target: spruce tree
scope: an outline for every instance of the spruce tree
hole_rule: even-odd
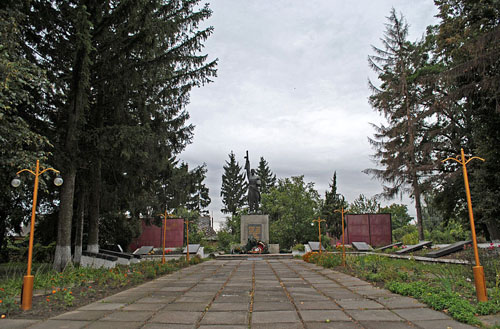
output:
[[[331,182],[329,185],[329,190],[325,191],[325,199],[321,207],[321,218],[326,220],[327,228],[328,232],[334,236],[340,238],[342,234],[342,221],[341,213],[337,212],[344,208],[344,211],[346,211],[348,206],[344,199],[337,192],[337,179],[335,171]]]
[[[196,168],[190,173],[192,177],[192,183],[191,192],[187,204],[187,209],[197,211],[201,215],[206,215],[209,213],[206,209],[209,205],[211,201],[209,194],[209,189],[204,183],[206,176],[207,170],[205,164]]]
[[[199,54],[204,42],[212,32],[212,27],[199,29],[199,24],[212,14],[207,6],[198,6],[199,1],[155,1],[149,2],[123,1],[116,3],[109,1],[93,2],[81,0],[34,1],[23,3],[26,15],[25,56],[45,70],[57,93],[49,99],[45,111],[49,138],[55,147],[54,156],[55,167],[61,170],[65,181],[61,193],[58,240],[54,268],[61,269],[70,261],[71,223],[73,215],[75,190],[85,190],[88,195],[89,237],[88,245],[91,250],[97,248],[99,238],[98,229],[101,219],[115,220],[126,213],[137,219],[165,206],[166,201],[157,198],[163,188],[162,183],[172,177],[163,177],[160,173],[183,174],[184,170],[171,170],[176,157],[192,139],[193,127],[187,122],[189,115],[185,109],[191,88],[210,82],[215,73],[216,61],[208,62],[206,55]]]
[[[498,55],[500,50],[500,3],[496,1],[479,2],[464,0],[453,1],[449,0],[440,0],[435,2],[439,10],[438,16],[441,20],[436,38],[437,47],[436,52],[446,69],[435,78],[442,80],[446,88],[440,101],[443,105],[440,114],[446,134],[443,134],[447,142],[446,153],[442,158],[459,154],[462,147],[467,154],[485,158],[487,162],[481,163],[471,162],[468,166],[474,213],[478,229],[491,239],[500,239],[500,211],[497,205],[500,188],[500,128],[500,60]],[[443,208],[452,215],[459,213],[462,221],[468,222],[467,212],[463,211],[466,203],[460,168],[454,163],[446,163],[442,168],[444,175],[442,183],[438,188],[437,198]]]
[[[224,207],[220,210],[224,213],[229,213],[235,216],[239,210],[245,205],[247,197],[247,183],[245,179],[245,175],[241,166],[236,162],[235,155],[232,150],[229,155],[229,159],[223,167],[224,171],[222,178],[221,196]]]
[[[270,189],[275,186],[276,182],[276,175],[272,173],[272,172],[267,161],[262,157],[261,156],[258,167],[256,171],[257,175],[260,177],[261,181],[260,189],[260,193],[269,193]]]
[[[369,56],[369,63],[372,69],[376,72],[381,83],[380,88],[371,83],[372,95],[369,99],[370,105],[377,111],[384,115],[387,121],[387,125],[373,126],[376,131],[374,138],[369,140],[376,152],[373,157],[383,168],[366,169],[364,172],[372,175],[385,183],[383,195],[388,199],[398,195],[408,192],[415,202],[419,238],[423,241],[424,235],[422,216],[421,194],[423,189],[423,177],[433,171],[436,161],[432,157],[433,128],[428,120],[432,114],[430,110],[422,100],[424,96],[422,85],[418,84],[417,77],[420,69],[424,67],[427,57],[422,54],[418,44],[407,41],[408,31],[408,26],[402,15],[398,18],[396,11],[392,9],[383,39],[384,49],[372,47],[376,55]]]

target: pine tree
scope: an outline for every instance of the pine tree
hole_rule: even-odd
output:
[[[498,146],[500,142],[500,89],[500,60],[498,55],[500,50],[500,3],[496,1],[487,1],[481,2],[465,0],[454,1],[446,0],[437,0],[436,4],[439,10],[438,16],[441,20],[436,38],[437,46],[436,55],[441,58],[446,70],[437,77],[444,81],[446,89],[442,101],[444,105],[440,113],[446,129],[447,151],[446,157],[460,153],[460,147],[467,153],[485,158],[486,162],[478,164],[470,163],[470,183],[475,217],[478,229],[491,239],[500,239],[500,211],[497,205],[500,188],[500,151]],[[456,205],[466,205],[463,189],[463,179],[459,168],[454,163],[448,163],[443,166],[444,180],[436,197],[448,214],[452,208],[465,209]],[[463,222],[468,220],[467,212],[459,212]]]
[[[245,180],[245,175],[241,166],[236,162],[235,155],[232,150],[229,155],[229,159],[223,167],[224,171],[222,178],[221,196],[224,208],[220,210],[224,213],[229,213],[235,216],[239,210],[245,205],[247,193],[247,184]]]
[[[419,238],[423,240],[424,236],[422,217],[421,194],[424,188],[422,176],[431,172],[435,166],[435,162],[432,158],[432,128],[427,120],[432,113],[423,101],[424,93],[416,78],[421,68],[425,66],[427,57],[422,54],[418,45],[407,40],[408,26],[403,17],[398,17],[394,9],[392,9],[383,39],[384,49],[372,47],[376,55],[369,56],[369,64],[377,74],[382,83],[380,87],[371,84],[372,94],[369,99],[371,106],[377,111],[383,114],[387,121],[387,125],[373,126],[376,131],[374,138],[369,140],[376,151],[374,158],[384,169],[366,169],[364,172],[372,175],[389,185],[384,185],[383,196],[390,198],[403,193],[409,193],[415,202]]]
[[[261,178],[260,194],[267,193],[269,193],[270,189],[275,186],[276,182],[276,175],[271,172],[273,171],[270,170],[268,162],[262,157],[261,156],[258,167],[256,171],[257,175]]]
[[[325,199],[322,205],[321,210],[321,218],[326,220],[327,227],[329,233],[336,237],[340,238],[342,231],[342,221],[341,213],[335,211],[337,210],[340,211],[343,207],[345,212],[348,206],[344,199],[337,192],[337,179],[335,171],[331,182],[329,185],[330,190],[325,191]]]
[[[54,161],[65,179],[61,194],[58,241],[54,267],[60,270],[70,260],[71,224],[73,215],[75,191],[87,189],[89,196],[89,248],[97,248],[99,238],[98,227],[102,218],[116,219],[127,213],[136,219],[153,211],[162,203],[162,211],[167,200],[156,199],[163,186],[161,173],[178,174],[184,170],[172,170],[172,161],[192,139],[193,126],[187,123],[189,116],[185,108],[192,88],[210,82],[215,73],[216,61],[207,62],[207,56],[198,54],[213,28],[198,29],[200,22],[212,15],[208,6],[198,6],[199,1],[153,1],[149,2],[123,1],[116,3],[109,1],[94,2],[81,0],[47,2],[34,0],[25,4],[27,31],[25,35],[26,57],[47,71],[57,93],[45,108],[51,142],[55,144]]]
[[[14,190],[8,184],[16,172],[23,168],[32,169],[38,159],[43,167],[48,167],[47,162],[50,150],[50,141],[42,133],[45,127],[42,110],[45,99],[42,95],[45,93],[50,96],[50,90],[47,78],[42,70],[25,58],[22,48],[23,16],[19,10],[20,4],[16,1],[3,4],[0,10],[0,172],[0,180],[5,183],[0,187],[0,262],[9,260],[6,250],[6,236],[8,231],[20,232],[22,222],[25,218],[25,201],[30,199],[33,188],[33,177],[25,177],[26,183]],[[39,203],[43,202],[43,191],[40,191]]]
[[[201,215],[208,215],[206,208],[210,204],[211,200],[209,196],[209,190],[207,186],[202,182],[205,180],[207,171],[205,163],[203,165],[196,168],[190,173],[193,177],[192,182],[191,192],[187,204],[187,209],[196,211]]]

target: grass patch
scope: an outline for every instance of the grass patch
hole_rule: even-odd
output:
[[[37,264],[33,267],[34,281],[34,291],[40,293],[33,300],[33,311],[27,315],[42,317],[52,316],[54,311],[59,312],[67,310],[76,305],[83,305],[97,298],[102,298],[112,293],[140,284],[158,277],[201,262],[201,258],[195,257],[191,258],[188,264],[184,256],[179,259],[170,260],[163,264],[159,261],[145,261],[127,266],[119,265],[112,269],[98,269],[83,267],[69,266],[62,272],[53,271],[49,264]],[[15,264],[4,264],[1,271],[2,275],[0,282],[0,313],[9,317],[21,314],[19,300],[23,278],[25,274],[25,267]]]

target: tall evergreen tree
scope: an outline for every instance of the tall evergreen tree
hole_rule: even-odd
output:
[[[207,171],[205,164],[194,169],[191,173],[192,177],[193,177],[192,182],[191,192],[187,204],[187,209],[197,211],[201,215],[207,215],[209,210],[206,210],[211,201],[209,194],[209,190],[207,186],[202,182],[205,180]]]
[[[378,73],[378,78],[382,82],[379,88],[370,83],[373,93],[369,100],[372,107],[384,115],[387,121],[387,125],[373,126],[376,131],[374,138],[369,140],[376,151],[374,158],[384,169],[368,169],[363,172],[373,175],[385,183],[383,195],[389,199],[401,193],[409,193],[415,202],[419,238],[423,240],[424,236],[422,216],[421,195],[424,186],[422,177],[426,174],[431,172],[435,165],[432,156],[432,128],[428,120],[432,113],[422,100],[424,96],[416,77],[426,62],[426,58],[417,44],[407,41],[408,26],[403,17],[398,17],[396,11],[392,9],[383,39],[384,49],[372,47],[376,55],[369,56],[369,63],[373,70]]]
[[[212,28],[198,29],[200,22],[209,17],[211,13],[207,6],[198,7],[199,1],[172,1],[160,0],[148,2],[126,1],[106,1],[96,2],[81,0],[45,2],[37,0],[25,3],[25,11],[28,15],[26,41],[27,57],[46,70],[57,92],[46,108],[46,119],[52,123],[51,140],[55,141],[55,161],[65,180],[61,193],[58,240],[54,268],[61,269],[70,261],[71,223],[73,215],[75,191],[89,189],[89,236],[88,247],[91,251],[97,248],[99,222],[103,213],[111,213],[111,220],[127,213],[137,218],[152,211],[151,202],[156,208],[155,199],[163,178],[158,174],[173,166],[171,161],[191,141],[193,126],[186,123],[189,117],[185,109],[191,88],[210,82],[210,77],[215,75],[216,61],[206,62],[207,57],[199,54],[203,42],[212,32]],[[115,199],[101,212],[102,198]],[[100,191],[113,194],[109,198]]]
[[[262,157],[261,156],[259,163],[257,170],[256,169],[257,176],[259,176],[261,180],[260,191],[261,195],[263,193],[269,193],[270,189],[275,186],[276,182],[276,176],[271,170],[267,161]]]
[[[19,9],[20,3],[8,1],[0,7],[0,173],[0,180],[5,183],[0,186],[0,261],[7,261],[8,254],[6,250],[6,235],[8,231],[20,232],[21,224],[28,216],[23,215],[24,206],[27,199],[30,199],[33,188],[33,177],[25,177],[25,183],[15,190],[8,184],[16,172],[23,168],[33,169],[37,159],[42,162],[42,166],[46,167],[51,148],[50,140],[41,133],[45,127],[44,121],[40,119],[43,115],[42,108],[46,103],[42,93],[51,94],[47,78],[43,71],[25,58],[22,48],[23,21],[24,17]],[[43,204],[43,181],[42,179],[39,200]]]
[[[446,92],[441,113],[445,120],[446,130],[457,132],[449,139],[448,156],[459,153],[462,146],[467,153],[485,158],[487,162],[479,164],[469,163],[472,196],[476,221],[480,229],[491,239],[500,239],[500,211],[497,205],[500,188],[500,128],[500,56],[500,5],[499,1],[443,0],[436,0],[439,11],[438,16],[441,20],[436,40],[437,44],[436,56],[440,57],[447,69],[438,77],[446,83]],[[462,178],[459,168],[455,164],[447,163],[443,168],[445,179],[436,197],[444,205],[465,205]],[[467,213],[463,212],[462,218],[467,221]]]
[[[360,194],[351,204],[349,208],[349,212],[353,214],[361,214],[378,213],[380,208],[380,203],[378,202],[376,197],[367,198],[364,194]]]
[[[329,233],[336,237],[340,238],[342,231],[342,221],[341,213],[335,211],[338,210],[342,210],[342,206],[346,212],[348,206],[347,202],[337,192],[337,180],[336,173],[335,171],[331,182],[329,185],[329,190],[325,191],[325,199],[322,205],[321,210],[321,218],[326,220],[327,227]]]
[[[242,167],[238,164],[235,158],[235,155],[232,150],[229,155],[229,159],[223,167],[224,171],[222,178],[221,196],[224,208],[220,210],[224,213],[229,213],[235,216],[239,210],[246,204],[247,185]]]

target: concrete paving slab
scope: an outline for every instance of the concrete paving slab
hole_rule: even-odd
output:
[[[147,322],[152,323],[158,323],[181,324],[192,324],[196,323],[201,316],[203,312],[196,312],[174,311],[160,311]]]
[[[413,323],[424,329],[446,329],[450,328],[455,329],[470,329],[477,328],[472,326],[454,321],[452,320],[430,320],[426,321],[414,321]]]
[[[253,311],[270,311],[287,310],[294,311],[295,309],[291,303],[277,302],[263,302],[259,303],[254,303],[253,307]]]
[[[136,295],[122,296],[118,296],[114,295],[103,299],[102,302],[107,303],[123,303],[128,304],[136,301],[139,299],[143,298],[145,296]]]
[[[121,308],[127,305],[128,304],[122,303],[107,303],[98,301],[94,303],[78,308],[78,310],[83,311],[107,311],[116,310]]]
[[[129,305],[122,308],[123,311],[152,311],[154,312],[159,310],[165,307],[168,304],[156,303],[134,303]]]
[[[213,325],[203,325],[198,329],[248,329],[248,326],[242,326],[234,325],[236,326],[230,325],[220,324],[217,324]]]
[[[116,311],[102,318],[103,321],[127,322],[132,321],[145,321],[151,317],[154,313],[155,312],[149,311]]]
[[[339,310],[301,310],[300,312],[302,319],[306,322],[324,322],[328,320],[333,321],[351,321],[351,319],[343,312]]]
[[[52,320],[50,319],[44,322],[41,322],[29,327],[31,329],[78,329],[82,328],[91,323],[90,321],[82,321],[60,320]]]
[[[40,321],[40,320],[19,319],[2,319],[1,321],[0,319],[0,324],[1,328],[6,329],[23,329],[28,327]]]
[[[207,324],[237,325],[243,325],[248,324],[248,313],[245,311],[236,311],[222,312],[218,312],[209,311],[205,315],[199,324]]]
[[[417,308],[426,307],[426,305],[413,298],[409,297],[401,296],[397,296],[399,297],[381,297],[377,298],[377,301],[381,304],[388,308],[392,309],[405,308]]]
[[[145,297],[137,300],[134,302],[143,304],[145,303],[150,304],[152,303],[155,304],[167,304],[175,300],[177,298],[175,297],[165,297],[151,296],[149,297]]]
[[[252,324],[251,327],[253,329],[303,329],[304,327],[302,323],[300,322],[295,322],[291,323],[278,323],[272,324],[268,323],[262,324]]]
[[[340,321],[338,322],[332,322],[328,323],[324,322],[306,322],[307,328],[310,329],[361,329],[362,327],[353,322],[348,322]]]
[[[300,301],[295,303],[296,307],[300,310],[338,310],[341,308],[331,301],[322,302],[312,301]]]
[[[374,309],[382,309],[385,307],[384,306],[374,301],[367,299],[342,299],[337,301],[337,302],[343,309],[352,310]]]
[[[288,297],[285,295],[271,296],[273,295],[265,296],[261,296],[255,296],[254,299],[254,303],[271,302],[277,302],[288,303],[289,301]]]
[[[402,321],[402,319],[390,311],[385,309],[381,310],[346,310],[347,313],[354,319],[358,321]]]
[[[213,302],[215,303],[212,303],[209,309],[211,311],[247,311],[249,308],[249,303],[219,303]]]
[[[252,322],[251,327],[254,324],[267,324],[300,322],[300,319],[295,311],[265,311],[261,312],[252,312]]]
[[[411,325],[406,322],[390,321],[361,321],[360,323],[364,328],[369,329],[413,329],[416,327]]]
[[[410,321],[427,320],[449,320],[450,318],[442,312],[435,311],[428,308],[413,308],[409,309],[394,309],[393,311],[401,317],[405,319]]]
[[[52,318],[52,319],[59,320],[73,320],[90,321],[94,321],[103,317],[111,311],[90,311],[88,310],[84,311],[78,310],[74,310],[76,311],[72,311],[64,313]]]
[[[347,289],[341,288],[337,288],[339,289],[333,289],[323,290],[323,291],[327,296],[332,298],[336,300],[345,299],[354,299],[361,298],[363,297]]]
[[[208,307],[209,303],[202,303],[196,302],[198,303],[179,302],[175,302],[165,306],[162,311],[181,311],[196,312],[200,312],[204,311]]]
[[[479,316],[478,319],[488,326],[495,326],[495,325],[500,327],[500,313],[498,314],[489,315],[483,316]]]
[[[177,324],[153,323],[149,323],[140,329],[194,329],[197,327],[193,324]]]
[[[130,329],[137,329],[141,328],[144,324],[144,322],[132,322],[134,321],[126,322],[121,322],[115,321],[117,322],[105,321],[97,321],[92,323],[87,327],[84,328],[87,329],[107,329],[111,328]]]
[[[202,303],[208,303],[212,301],[214,297],[210,296],[205,296],[207,297],[180,297],[175,300],[175,302],[185,302]]]
[[[218,292],[216,291],[211,292],[207,291],[201,291],[203,292],[196,291],[198,292],[193,291],[189,291],[182,295],[185,297],[196,297],[194,298],[201,297],[207,297],[211,296],[213,297]]]
[[[227,295],[222,294],[215,298],[214,302],[223,303],[249,303],[250,301],[250,296]]]
[[[295,293],[290,293],[290,294],[294,300],[305,301],[326,301],[330,300],[326,297],[318,293],[313,294]]]

